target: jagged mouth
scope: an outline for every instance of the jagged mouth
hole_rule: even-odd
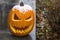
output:
[[[17,33],[18,33],[22,34],[26,32],[30,32],[32,30],[33,26],[31,25],[30,25],[27,27],[23,29],[24,28],[20,29],[21,28],[16,28],[10,25],[10,30],[12,30],[12,32]]]
[[[29,28],[30,24],[29,26],[22,27],[20,28],[16,26],[12,27],[16,30],[24,30],[28,28]]]

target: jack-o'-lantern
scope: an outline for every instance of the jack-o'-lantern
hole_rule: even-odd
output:
[[[34,26],[34,12],[31,6],[27,5],[23,5],[22,1],[20,5],[15,5],[10,11],[8,17],[8,27],[11,33],[16,36],[24,36],[30,33],[32,30]],[[22,5],[21,6],[21,4],[22,4]]]

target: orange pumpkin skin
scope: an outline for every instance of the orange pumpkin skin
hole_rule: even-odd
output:
[[[22,12],[14,8],[14,11],[12,8],[10,12],[9,11],[8,20],[8,27],[11,33],[16,36],[24,36],[30,33],[32,30],[34,26],[34,14],[33,10],[29,10],[24,12]],[[17,18],[16,19],[16,17],[17,17]]]

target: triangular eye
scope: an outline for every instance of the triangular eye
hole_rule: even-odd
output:
[[[14,18],[14,20],[20,20],[15,13]]]
[[[27,19],[26,17],[26,20],[30,19],[31,17],[30,15]]]

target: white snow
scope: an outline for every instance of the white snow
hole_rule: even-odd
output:
[[[33,10],[31,6],[27,5],[21,6],[19,5],[15,5],[12,9],[14,10],[15,9],[19,10],[21,12],[25,12],[29,10]]]

